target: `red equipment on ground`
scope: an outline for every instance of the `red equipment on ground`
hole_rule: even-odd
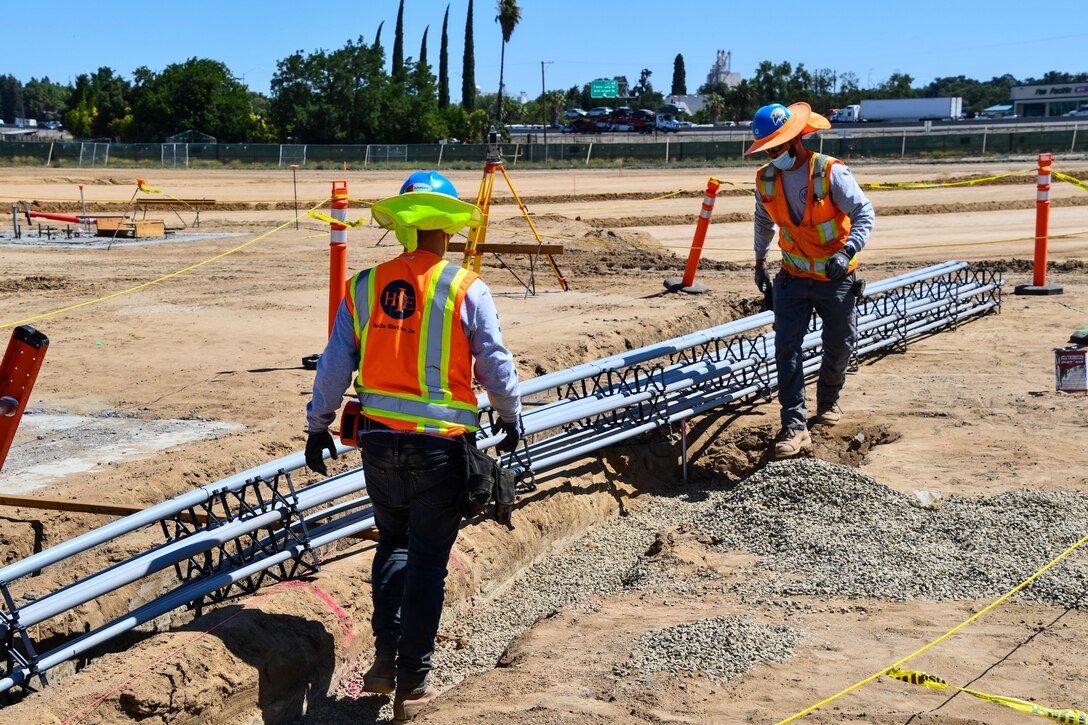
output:
[[[14,329],[0,368],[0,470],[2,468],[45,355],[49,342],[46,336],[29,325],[20,325]]]
[[[97,218],[81,215],[72,215],[42,212],[30,210],[26,201],[21,201],[27,220],[28,225],[32,224],[31,218],[40,218],[77,224],[97,224]]]

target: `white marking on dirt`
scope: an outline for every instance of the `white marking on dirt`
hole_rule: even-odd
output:
[[[145,419],[108,412],[92,415],[52,414],[24,414],[14,444],[0,473],[0,493],[24,494],[43,488],[67,475],[102,469],[106,464],[126,459],[145,459],[172,447],[217,437],[223,433],[243,429],[240,424],[201,420]]]

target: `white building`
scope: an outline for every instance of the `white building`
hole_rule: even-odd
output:
[[[731,51],[718,50],[716,61],[711,67],[707,77],[706,84],[723,84],[731,88],[740,84],[741,80],[740,74],[731,71]]]

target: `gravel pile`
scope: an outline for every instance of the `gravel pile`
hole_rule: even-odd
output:
[[[664,672],[704,676],[719,684],[748,671],[756,664],[768,660],[782,662],[792,653],[793,647],[803,636],[800,632],[785,626],[771,626],[755,622],[749,616],[711,618],[648,632],[636,641],[639,658],[628,664],[645,672]]]
[[[1087,533],[1088,495],[1020,490],[983,498],[949,496],[926,508],[917,497],[899,493],[854,469],[810,459],[771,464],[719,499],[716,505],[691,519],[691,524],[717,540],[714,548],[759,553],[768,576],[747,582],[739,591],[753,598],[806,595],[889,600],[926,599],[990,599],[1007,592]],[[1024,596],[1060,606],[1088,605],[1088,573],[1082,563],[1088,560],[1080,551],[1059,564],[1024,591]]]
[[[434,660],[434,681],[440,685],[455,683],[472,673],[493,668],[510,642],[540,619],[565,606],[591,611],[589,598],[636,590],[695,596],[712,590],[729,592],[747,603],[801,611],[816,608],[789,597],[808,596],[869,600],[942,599],[992,599],[1012,588],[1086,533],[1088,494],[1016,491],[985,498],[947,497],[925,505],[918,497],[897,492],[850,467],[803,459],[771,464],[730,490],[696,489],[653,498],[643,509],[605,522],[555,554],[538,561],[499,596],[442,625],[452,637],[440,641]],[[647,633],[628,662],[615,664],[615,675],[653,672],[700,673],[723,680],[747,670],[760,661],[781,661],[802,635],[790,628],[765,626],[742,618],[722,616]],[[716,550],[754,552],[762,559],[745,580],[724,582],[712,571],[681,572],[667,550],[647,554],[661,530],[689,531]],[[1087,554],[1077,553],[1035,582],[1022,594],[1051,604],[1088,606]]]
[[[653,541],[658,530],[672,524],[666,512],[642,511],[615,518],[595,528],[573,542],[565,549],[536,563],[497,598],[480,607],[473,608],[458,620],[443,625],[453,638],[452,642],[440,643],[434,658],[434,676],[441,682],[455,682],[476,671],[492,668],[512,639],[539,620],[562,607],[595,596],[617,594],[629,590],[630,573]]]

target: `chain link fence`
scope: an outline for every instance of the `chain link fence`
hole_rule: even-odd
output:
[[[0,164],[16,166],[92,167],[179,167],[252,166],[281,167],[291,163],[305,168],[430,167],[479,165],[486,158],[487,144],[371,144],[349,145],[196,143],[181,144],[0,141]],[[929,132],[923,128],[880,132],[847,130],[825,132],[807,142],[811,149],[846,160],[867,159],[910,159],[1032,155],[1040,153],[1088,153],[1088,129],[1073,125],[1050,129],[1034,129],[977,127],[970,130]],[[645,136],[625,141],[622,136],[600,137],[557,134],[545,144],[539,134],[521,135],[501,145],[506,165],[526,164],[550,166],[637,164],[654,165],[687,165],[745,163],[742,155],[751,138],[746,129],[718,134]]]

